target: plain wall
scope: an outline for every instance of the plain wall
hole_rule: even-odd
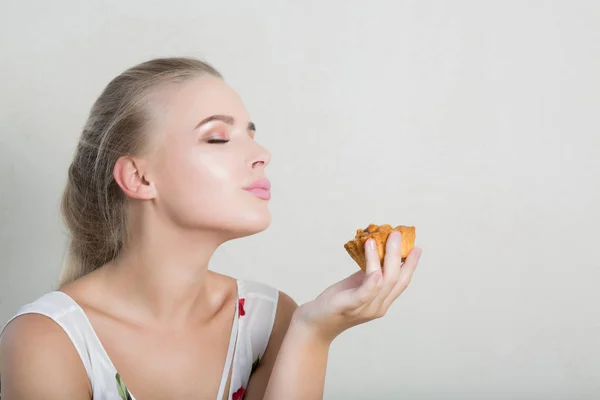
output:
[[[23,304],[54,288],[67,241],[57,208],[73,151],[91,105],[109,80],[128,67],[156,56],[195,56],[214,64],[240,93],[258,127],[257,139],[274,154],[267,172],[273,183],[272,226],[264,233],[225,245],[212,260],[212,269],[238,277],[259,280],[282,289],[302,304],[357,268],[342,246],[360,228],[372,223],[415,225],[423,256],[409,289],[398,299],[386,317],[342,334],[331,348],[325,399],[596,399],[600,397],[600,95],[600,3],[596,1],[261,1],[257,2],[145,1],[1,1],[0,9],[0,325]]]

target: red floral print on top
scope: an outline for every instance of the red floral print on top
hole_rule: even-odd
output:
[[[245,298],[241,298],[240,300],[239,298],[239,316],[245,316],[246,313],[244,308],[245,302]]]
[[[245,388],[241,387],[237,390],[237,391],[233,393],[232,398],[232,400],[242,400],[244,396],[245,392]]]

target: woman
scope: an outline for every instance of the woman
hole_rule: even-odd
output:
[[[63,272],[60,288],[23,307],[7,325],[0,340],[0,380],[3,400],[104,399],[322,399],[329,346],[336,336],[348,328],[382,316],[409,283],[421,253],[416,247],[401,266],[398,232],[389,236],[383,272],[372,241],[366,243],[368,265],[366,274],[361,271],[327,289],[319,297],[299,307],[287,294],[257,282],[242,281],[208,270],[209,261],[219,244],[266,230],[271,220],[267,204],[271,194],[265,172],[271,155],[254,140],[255,128],[240,98],[210,65],[190,58],[154,59],[129,69],[109,83],[92,108],[71,166],[61,208],[71,235],[68,264]]]

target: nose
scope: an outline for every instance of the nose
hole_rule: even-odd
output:
[[[270,163],[271,159],[271,155],[269,151],[265,148],[258,144],[259,143],[254,142],[256,145],[256,149],[254,157],[252,159],[252,165],[251,165],[253,169],[259,166],[266,167]]]

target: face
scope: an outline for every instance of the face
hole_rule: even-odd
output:
[[[258,144],[255,138],[255,128],[239,96],[221,79],[210,76],[202,76],[167,91],[161,98],[163,110],[159,123],[160,128],[155,149],[149,161],[156,192],[154,202],[159,213],[183,229],[202,230],[217,232],[228,239],[254,234],[267,228],[270,223],[268,201],[270,197],[269,184],[266,180],[265,169],[270,160],[270,153]]]

